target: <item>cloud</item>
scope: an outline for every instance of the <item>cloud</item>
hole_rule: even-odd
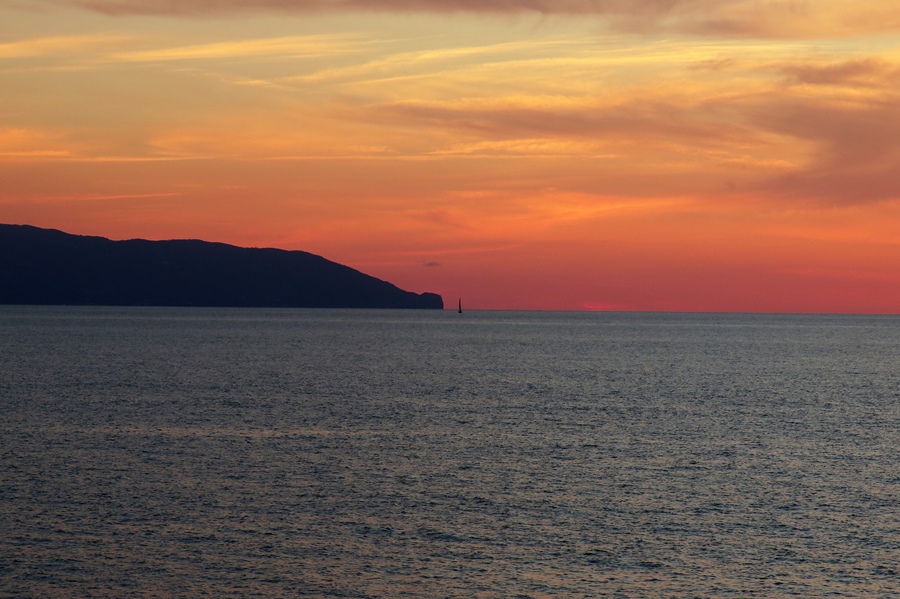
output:
[[[63,159],[76,156],[81,148],[69,141],[66,136],[57,132],[50,132],[24,128],[5,128],[0,130],[0,159],[6,158],[25,159]]]
[[[118,53],[112,56],[113,60],[127,62],[172,61],[198,59],[209,59],[282,55],[287,56],[312,56],[317,57],[354,52],[353,43],[358,36],[344,35],[313,35],[255,39],[184,46],[178,47]]]
[[[825,64],[796,64],[784,66],[781,71],[788,77],[790,82],[795,84],[826,85],[881,86],[886,81],[895,80],[900,71],[898,67],[884,61],[870,58],[854,60]]]
[[[653,99],[630,99],[626,102],[607,105],[588,102],[574,102],[546,97],[452,102],[399,102],[385,104],[375,108],[381,117],[448,130],[457,130],[491,140],[507,140],[506,143],[478,143],[464,147],[472,151],[523,150],[560,149],[562,140],[626,140],[630,143],[680,139],[711,144],[733,140],[746,141],[753,138],[753,131],[732,119],[730,114],[719,119],[715,105],[684,105]],[[451,152],[464,153],[458,145]]]
[[[432,155],[449,156],[470,156],[482,158],[492,156],[512,156],[531,157],[554,156],[575,156],[582,157],[596,155],[602,153],[602,147],[597,143],[559,139],[538,138],[536,139],[521,139],[486,141],[480,141],[472,143],[457,143],[448,148],[435,151]],[[615,157],[606,153],[604,157]]]
[[[587,45],[592,42],[584,39],[573,39],[531,40],[462,47],[432,49],[394,54],[359,64],[341,67],[328,67],[308,75],[289,77],[288,82],[311,83],[348,80],[361,80],[384,77],[392,78],[403,77],[406,69],[426,69],[427,74],[432,74],[437,65],[459,65],[467,60],[484,61],[492,57],[495,64],[510,64],[499,59],[504,56],[514,56],[548,50],[571,51],[579,46]]]
[[[852,61],[785,64],[775,66],[776,72],[787,75],[796,88],[786,88],[776,79],[746,94],[707,90],[703,93],[665,96],[634,92],[614,102],[548,96],[385,102],[361,108],[356,118],[433,132],[436,145],[443,134],[454,143],[428,150],[432,156],[512,157],[571,156],[579,160],[602,159],[596,163],[600,179],[613,177],[609,160],[618,165],[615,176],[643,173],[658,178],[664,173],[680,171],[698,181],[705,178],[711,188],[749,192],[759,197],[849,205],[900,199],[900,90],[896,83],[899,66],[886,60],[867,58]]]
[[[633,31],[672,31],[692,34],[734,37],[750,36],[796,38],[820,38],[900,30],[900,4],[880,0],[743,0],[179,0],[50,0],[57,4],[78,6],[110,15],[175,15],[192,16],[267,11],[296,12],[325,12],[348,11],[506,14],[591,15],[605,18],[614,29]]]
[[[106,194],[90,192],[85,192],[81,193],[59,194],[33,195],[29,200],[36,203],[103,202],[107,202],[113,200],[136,200],[177,197],[184,194],[177,192],[164,192],[132,194]]]
[[[260,10],[305,11],[328,11],[351,10],[419,12],[470,12],[493,13],[534,12],[546,14],[661,14],[687,4],[710,4],[709,0],[633,0],[194,0],[170,1],[152,0],[56,0],[61,4],[74,4],[109,14],[202,14]]]
[[[874,98],[821,100],[811,99],[773,101],[756,115],[759,125],[800,140],[812,142],[818,149],[813,160],[803,168],[768,182],[762,190],[780,197],[816,200],[839,204],[859,204],[877,201],[900,200],[900,149],[895,141],[900,137],[900,95]]]
[[[29,58],[54,55],[63,55],[94,50],[94,49],[128,40],[129,38],[113,35],[76,35],[72,36],[47,37],[27,39],[10,42],[0,43],[0,59],[8,59]]]

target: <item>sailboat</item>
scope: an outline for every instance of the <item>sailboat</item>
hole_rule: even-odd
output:
[[[461,298],[459,299],[458,308],[458,313],[461,314],[462,314],[461,302]]]

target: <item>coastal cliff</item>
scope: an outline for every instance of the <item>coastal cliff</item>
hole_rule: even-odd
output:
[[[308,252],[240,247],[196,240],[147,241],[141,240],[114,241],[100,237],[72,235],[61,231],[22,225],[0,225],[0,304],[267,307],[443,309],[443,300],[439,294],[406,292],[392,284]]]

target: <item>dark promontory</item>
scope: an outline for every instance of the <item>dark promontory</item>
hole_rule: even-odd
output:
[[[389,283],[307,252],[249,248],[194,240],[151,241],[143,240],[113,241],[105,238],[73,235],[59,231],[28,226],[0,224],[0,304],[269,307],[363,308],[398,308],[443,309],[442,296],[431,293],[418,294],[402,290]]]

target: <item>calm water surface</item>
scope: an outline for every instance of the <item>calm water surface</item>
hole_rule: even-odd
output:
[[[0,597],[458,597],[497,598],[648,597],[900,597],[900,317],[454,312],[57,308],[0,306]]]

